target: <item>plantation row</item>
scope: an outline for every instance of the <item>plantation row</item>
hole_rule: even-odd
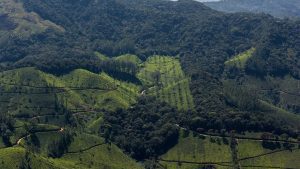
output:
[[[194,107],[193,101],[189,87],[189,83],[190,79],[184,75],[184,73],[181,68],[180,63],[176,58],[164,56],[153,56],[148,59],[144,64],[142,69],[139,74],[140,79],[142,79],[149,88],[147,92],[168,103],[173,106],[177,107],[178,109],[183,110],[193,109]]]

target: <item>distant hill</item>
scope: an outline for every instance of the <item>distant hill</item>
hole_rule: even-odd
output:
[[[217,1],[205,2],[204,1],[205,5],[206,5],[212,8],[220,11],[229,12],[246,12],[265,13],[270,14],[276,17],[282,18],[287,17],[293,18],[296,17],[300,17],[300,1],[298,0],[223,0],[216,2]]]

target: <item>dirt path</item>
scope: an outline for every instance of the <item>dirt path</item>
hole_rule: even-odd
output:
[[[84,152],[99,146],[104,145],[106,144],[104,143],[101,143],[94,145],[80,150],[76,151],[71,151],[64,154],[74,154]]]
[[[65,129],[61,127],[60,129],[54,129],[42,131],[37,131],[34,133],[38,133],[53,132],[64,132]],[[18,139],[16,143],[11,146],[20,145],[22,140],[30,136],[32,134],[30,133],[27,134]]]

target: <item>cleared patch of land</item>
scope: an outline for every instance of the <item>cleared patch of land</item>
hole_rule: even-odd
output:
[[[160,157],[161,159],[168,160],[187,161],[191,162],[206,163],[213,163],[211,164],[217,163],[228,162],[230,163],[224,163],[224,165],[232,165],[230,162],[232,161],[230,148],[228,139],[224,140],[220,138],[214,137],[202,137],[198,135],[194,135],[191,133],[185,136],[181,133],[178,144],[170,150],[165,154]],[[179,168],[184,169],[194,169],[203,167],[205,165],[198,164],[176,163],[171,163],[162,161],[161,164],[169,169],[175,169]],[[219,168],[231,168],[224,166],[216,166]]]
[[[125,108],[135,102],[136,98],[139,94],[139,87],[133,84],[117,80],[104,73],[98,74],[93,73],[86,70],[80,69],[75,70],[66,75],[58,77],[40,71],[33,68],[23,68],[0,73],[1,78],[0,83],[0,106],[3,111],[8,111],[11,115],[22,118],[36,118],[45,121],[51,121],[52,116],[58,116],[62,115],[62,110],[65,109],[70,110],[75,113],[81,110],[91,111],[92,110],[107,110],[112,111],[118,108]]]
[[[194,104],[193,99],[189,86],[190,79],[186,76],[181,68],[180,63],[178,59],[174,57],[162,56],[154,56],[149,58],[143,65],[138,75],[144,85],[148,88],[144,93],[155,96],[162,100],[179,109],[186,110],[194,108]]]
[[[300,161],[299,163],[300,155],[300,149],[290,150],[286,150],[280,151],[279,151],[275,153],[271,153],[269,152],[276,151],[277,150],[272,150],[267,149],[263,148],[261,143],[256,141],[246,140],[240,140],[238,145],[238,149],[239,157],[241,158],[250,157],[254,156],[254,158],[250,158],[245,160],[240,161],[241,166],[263,166],[267,169],[274,167],[289,168],[300,168]],[[262,155],[266,153],[267,153],[271,154]],[[253,169],[257,167],[255,167],[249,168]],[[297,148],[297,145],[295,145],[295,148]]]
[[[252,48],[242,53],[237,55],[230,59],[225,62],[225,65],[228,66],[235,66],[241,69],[243,69],[245,66],[248,59],[251,58],[256,49],[254,48]]]
[[[255,133],[247,133],[246,137],[250,137],[247,139],[237,139],[237,144],[235,150],[230,146],[232,138],[229,137],[215,136],[196,133],[187,133],[187,130],[181,130],[181,135],[178,144],[172,148],[165,154],[159,157],[159,163],[166,168],[177,169],[197,169],[206,166],[214,166],[221,169],[226,168],[230,169],[234,167],[233,151],[237,151],[237,159],[234,160],[242,167],[251,168],[264,168],[268,169],[273,168],[299,168],[300,163],[298,161],[300,153],[299,145],[293,142],[289,143],[293,147],[289,149],[284,148],[284,142],[277,142],[281,145],[275,149],[267,149],[262,146],[262,141],[258,139],[250,139],[253,135],[258,135]]]

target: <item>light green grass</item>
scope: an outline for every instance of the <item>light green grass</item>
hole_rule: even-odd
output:
[[[98,52],[93,53],[101,60],[105,60],[103,61],[108,60],[110,59],[110,58]]]
[[[118,169],[122,168],[127,169],[141,169],[142,167],[140,166],[133,160],[126,155],[118,148],[114,145],[110,145],[106,144],[95,147],[85,151],[79,151],[95,145],[100,143],[104,143],[104,139],[98,137],[93,135],[85,134],[81,134],[74,138],[73,142],[69,148],[69,151],[77,152],[79,153],[65,154],[61,159],[55,160],[58,162],[67,162],[71,163],[76,164],[76,168],[80,168],[109,169]]]
[[[22,160],[24,160],[25,154],[25,149],[20,147],[12,147],[10,148],[0,149],[0,168],[3,169],[19,169],[19,168],[21,164]],[[52,164],[45,158],[35,155],[30,154],[29,156],[30,160],[30,165],[32,169],[41,169],[39,168],[48,169],[63,169],[59,167]]]
[[[293,168],[300,168],[300,160],[299,162],[300,156],[300,149],[292,151],[287,150],[280,152],[259,157],[242,161],[239,163],[243,166],[248,166],[246,165],[253,166],[253,165],[260,166],[265,166],[264,168],[268,169],[272,167]],[[242,158],[254,156],[262,154],[269,152],[271,152],[271,150],[265,149],[262,147],[261,142],[256,141],[244,140],[240,140],[238,145],[238,149],[239,157]],[[253,169],[255,168],[254,166]]]
[[[248,59],[251,58],[256,49],[254,48],[252,48],[242,53],[237,55],[230,59],[225,62],[225,65],[230,66],[235,66],[242,69],[244,68]]]
[[[149,94],[157,97],[175,107],[184,110],[193,109],[194,105],[193,98],[190,91],[189,86],[190,79],[186,76],[181,68],[180,63],[178,59],[174,57],[162,56],[153,56],[148,58],[148,59],[145,63],[141,65],[141,69],[138,75],[139,78],[145,86],[147,86],[146,94]],[[154,75],[155,73],[159,73],[160,78],[156,82]]]
[[[138,65],[142,63],[141,59],[138,58],[138,56],[129,54],[124,54],[126,55],[122,55],[114,58],[115,60],[125,62],[129,62],[134,64],[138,66]]]
[[[91,148],[85,151],[79,151],[104,142],[102,138],[88,134],[80,133],[80,135],[76,136],[70,146],[68,151],[73,151],[77,153],[67,153],[60,158],[55,158],[55,159],[46,157],[45,154],[30,154],[30,165],[32,169],[38,169],[42,168],[47,169],[90,169],[88,168],[97,169],[143,169],[140,165],[126,155],[118,148],[114,145],[102,145]],[[18,169],[22,161],[25,157],[25,149],[20,147],[13,147],[11,148],[0,149],[0,168],[7,169]],[[38,135],[41,144],[47,144],[51,141],[57,136],[54,135],[42,133]]]
[[[178,144],[171,149],[165,154],[160,157],[161,158],[167,160],[192,161],[190,162],[231,162],[232,160],[231,155],[231,151],[229,145],[224,144],[220,138],[219,143],[217,143],[218,138],[211,137],[216,140],[215,144],[211,142],[209,137],[205,137],[205,139],[200,138],[196,136],[194,137],[191,133],[188,137],[184,138],[181,136],[179,140]],[[174,163],[160,162],[169,169],[196,169],[200,168],[200,166],[196,164],[183,164],[179,165],[178,163]],[[222,168],[223,167],[221,166],[217,166],[218,168]]]
[[[91,132],[95,134],[99,133],[99,130],[102,123],[103,125],[103,117],[100,117],[92,121],[88,124],[87,129]]]
[[[47,115],[56,115],[60,113],[52,109],[42,108],[45,107],[55,107],[55,102],[68,109],[97,109],[110,110],[112,111],[118,108],[126,108],[135,102],[139,91],[139,87],[133,84],[119,81],[112,78],[105,73],[97,74],[81,69],[75,70],[64,76],[58,77],[40,71],[33,68],[22,68],[0,73],[0,86],[4,88],[4,92],[15,92],[17,93],[10,94],[0,93],[0,100],[9,101],[9,103],[0,103],[0,107],[5,111],[9,111],[13,115],[28,115],[29,117]],[[64,88],[65,93],[52,93],[51,88],[47,91],[51,93],[46,93],[47,89],[39,89],[27,87],[5,85],[4,83],[10,83],[24,85],[58,87]],[[103,90],[74,90],[69,87],[92,88],[100,88]],[[33,92],[41,92],[45,94],[30,94]]]
[[[23,148],[16,147],[14,148],[10,148],[0,149],[0,168],[7,169],[17,169],[19,166],[20,162],[24,155],[25,151]]]

